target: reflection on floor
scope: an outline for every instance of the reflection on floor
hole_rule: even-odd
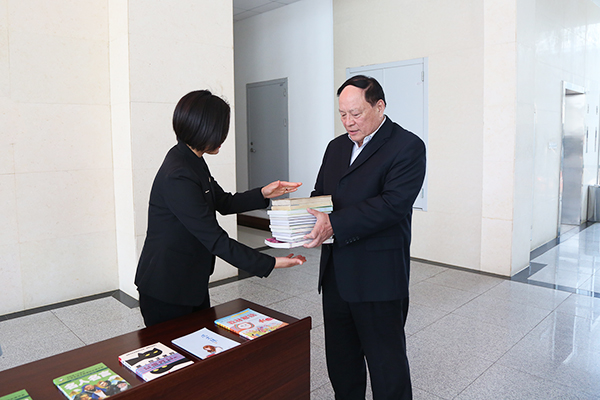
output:
[[[514,280],[569,292],[600,298],[600,224],[587,224],[580,227],[572,227],[564,232],[556,242],[550,244],[549,248],[541,248],[538,253],[533,255],[528,269],[516,275],[513,279]]]
[[[598,292],[596,259],[600,256],[600,235],[595,224],[536,258],[539,267],[524,283],[415,261],[411,265],[411,304],[406,330],[415,399],[600,399],[600,299],[589,294]],[[4,353],[0,358],[0,371],[144,327],[137,307],[130,308],[111,296],[0,322],[0,345]],[[285,270],[275,270],[269,278],[250,278],[211,288],[210,293],[213,305],[241,297],[296,317],[312,316],[311,349],[311,399],[334,399],[327,376],[324,353],[323,320],[317,285],[319,250],[301,250],[308,260],[305,265]],[[248,230],[240,233],[240,240],[261,244],[263,233]],[[285,250],[266,250],[268,254],[279,255],[290,253]],[[548,285],[527,284],[529,278]],[[565,286],[576,290],[563,290]]]

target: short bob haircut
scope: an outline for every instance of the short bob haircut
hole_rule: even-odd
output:
[[[220,147],[227,137],[230,123],[230,106],[226,101],[207,90],[192,91],[181,98],[175,108],[173,116],[173,128],[178,139],[197,151],[204,152],[214,151]]]
[[[354,86],[364,90],[365,99],[371,106],[375,106],[379,100],[383,100],[383,101],[386,106],[386,102],[384,92],[381,86],[378,81],[374,78],[363,75],[356,75],[346,80],[340,87],[337,92],[338,98],[345,87],[350,86]]]

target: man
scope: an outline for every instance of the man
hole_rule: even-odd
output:
[[[320,264],[319,289],[323,291],[323,305],[328,373],[337,399],[364,399],[366,390],[366,362],[369,370],[374,399],[412,399],[412,393],[404,330],[408,307],[408,293],[412,206],[423,184],[426,160],[424,143],[415,135],[390,120],[384,113],[386,105],[383,90],[375,79],[364,76],[356,76],[347,80],[338,90],[340,116],[347,133],[332,140],[327,147],[312,196],[332,194],[334,209],[330,215],[309,210],[318,219],[314,229],[306,238],[314,239],[304,247],[316,247],[333,235],[335,243],[323,245]]]

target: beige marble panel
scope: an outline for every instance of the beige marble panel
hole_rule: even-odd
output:
[[[118,274],[116,262],[116,246],[114,229],[108,231],[76,235],[59,238],[54,237],[46,240],[32,241],[21,244],[21,259],[22,277],[24,284],[24,305],[27,309],[62,301],[73,299],[117,289],[118,285]]]
[[[15,172],[14,154],[14,150],[17,134],[17,128],[20,118],[18,108],[12,101],[7,98],[0,97],[0,128],[2,132],[0,135],[0,174],[11,174]]]
[[[129,108],[130,98],[130,82],[129,55],[129,40],[128,36],[120,36],[110,41],[110,94],[111,106],[125,107]]]
[[[516,95],[517,73],[516,69],[517,65],[516,42],[503,44],[486,46],[484,53],[484,106],[505,106],[514,105],[516,101]]]
[[[111,41],[128,35],[129,21],[128,22],[129,11],[128,6],[129,0],[108,0],[108,10],[109,32],[109,38]]]
[[[76,38],[39,34],[35,33],[11,32],[9,45],[10,49],[10,73],[11,97],[16,101],[42,103],[108,104],[109,98],[109,76],[107,40],[87,40]]]
[[[172,119],[175,103],[170,103],[132,102],[130,106],[131,108],[131,147],[133,168],[137,171],[148,169],[154,171],[153,176],[161,165],[168,150],[177,143],[177,139],[172,127]]]
[[[514,188],[516,117],[516,104],[503,106],[486,107],[484,113],[484,137],[483,158],[482,213],[483,217],[510,220],[512,216]]]
[[[220,46],[166,38],[157,38],[139,35],[130,34],[130,67],[135,73],[131,75],[131,99],[135,102],[156,102],[176,104],[181,97],[194,90],[207,89],[218,95],[223,95],[231,103],[234,91],[233,82],[233,56],[232,47]]]
[[[96,232],[115,231],[114,207],[113,174],[111,169],[99,170],[64,171],[39,173],[16,174],[16,195],[18,206],[18,219],[20,239],[22,243],[33,241],[49,240]]]
[[[517,25],[517,0],[499,0],[489,1],[484,1],[484,40],[486,45],[506,43],[514,43],[516,39]]]
[[[78,170],[86,169],[111,168],[112,164],[110,109],[108,105],[35,104],[20,104],[21,123],[18,129],[17,140],[15,146],[15,167],[17,173]]]
[[[512,221],[502,220],[498,219],[482,218],[481,233],[481,271],[493,273],[505,276],[510,276],[511,272],[512,244]]]
[[[108,12],[106,0],[79,1],[75,0],[48,1],[44,0],[20,0],[8,2],[8,11],[11,31],[33,33],[48,36],[60,36],[80,39],[103,40],[108,36]]]
[[[454,212],[440,212],[429,210],[425,212],[415,210],[413,214],[411,252],[412,257],[478,270],[480,269],[481,230],[481,215],[475,212],[471,213],[458,211]]]
[[[19,246],[14,244],[0,245],[0,275],[2,278],[2,290],[0,290],[0,315],[21,311],[25,308],[23,300],[23,287],[19,257]]]
[[[7,9],[7,0],[1,0],[0,3],[0,98],[9,97],[10,93],[10,78],[9,70],[10,72],[9,53],[9,41],[8,20],[6,11]]]
[[[400,6],[397,0],[386,0],[378,3],[378,7],[374,7],[368,2],[356,2],[334,1],[334,49],[337,66],[353,66],[373,64],[416,58],[451,51],[457,51],[469,48],[481,48],[483,41],[483,2],[470,0],[450,2],[436,2],[434,7],[427,1],[402,1]]]
[[[175,3],[158,0],[129,0],[129,28],[131,33],[135,35],[143,35],[149,37],[151,42],[157,39],[165,39],[169,41],[175,41],[182,40],[188,42],[202,43],[213,46],[231,47],[233,35],[232,3],[208,0],[200,1],[179,1]]]
[[[152,169],[135,169],[133,175],[133,199],[135,223],[135,229],[136,235],[145,235],[147,229],[148,205],[152,184],[158,169],[158,168]]]
[[[119,289],[131,296],[137,299],[137,290],[134,281],[139,255],[136,246],[136,238],[133,229],[133,224],[131,224],[131,230],[129,226],[127,229],[116,229],[119,274]]]
[[[0,174],[0,221],[2,221],[2,227],[0,230],[0,246],[5,245],[15,245],[19,242],[17,219],[17,204],[16,199],[15,176],[14,174]]]

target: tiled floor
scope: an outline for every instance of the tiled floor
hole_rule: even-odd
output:
[[[597,280],[600,275],[600,224],[596,224],[570,237],[534,260],[534,267],[522,281],[509,280],[413,261],[411,279],[411,304],[406,330],[415,399],[527,399],[600,399],[600,298]],[[111,296],[100,299],[0,322],[0,345],[4,353],[0,358],[0,371],[25,363],[141,328],[143,324],[137,308],[130,309]],[[308,260],[305,265],[285,270],[275,270],[268,279],[250,278],[211,288],[210,292],[213,305],[241,297],[296,317],[312,316],[311,379],[311,399],[334,399],[327,377],[324,352],[323,323],[319,296],[316,292],[319,250],[301,250]],[[241,229],[240,236],[245,242],[260,246],[263,239],[253,236],[253,230]],[[287,250],[267,250],[271,254],[288,254]]]

